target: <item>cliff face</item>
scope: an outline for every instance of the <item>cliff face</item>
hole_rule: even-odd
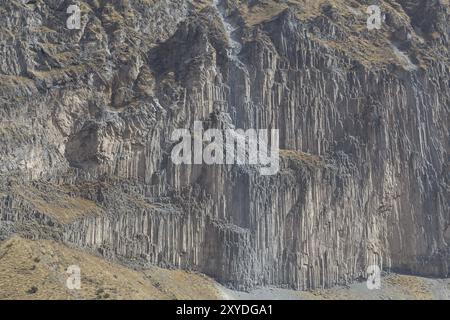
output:
[[[68,1],[6,1],[0,1],[0,155],[0,237],[6,238],[15,233],[31,239],[50,238],[96,252],[132,266],[153,264],[200,271],[231,287],[242,289],[260,285],[288,286],[300,290],[346,283],[365,275],[367,266],[376,264],[385,269],[428,276],[447,276],[450,270],[450,175],[449,171],[450,75],[448,1],[378,1],[385,18],[381,30],[367,30],[366,1],[290,1],[289,5],[275,1],[215,1],[149,0],[79,1],[82,13],[81,30],[66,29]],[[169,140],[174,129],[192,127],[194,121],[202,121],[215,128],[231,127],[280,130],[280,172],[275,176],[262,176],[254,166],[208,165],[174,165],[169,157],[175,142]]]

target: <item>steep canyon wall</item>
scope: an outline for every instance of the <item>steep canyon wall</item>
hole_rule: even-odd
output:
[[[245,289],[262,284],[307,289],[347,283],[365,275],[367,266],[376,264],[385,269],[421,275],[447,277],[449,270],[450,217],[449,186],[450,67],[448,1],[378,1],[386,17],[381,30],[368,31],[366,27],[366,1],[294,1],[289,5],[273,1],[125,1],[80,1],[82,14],[81,30],[67,30],[65,22],[70,1],[0,1],[0,144],[0,235],[3,239],[16,232],[31,239],[52,238],[137,267],[152,264],[200,271],[231,287]],[[230,127],[280,130],[281,163],[278,175],[262,176],[254,165],[174,165],[169,157],[174,144],[169,137],[176,128],[191,128],[195,120],[216,128]]]

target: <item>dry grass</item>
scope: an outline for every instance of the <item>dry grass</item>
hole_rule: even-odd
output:
[[[194,10],[200,11],[206,7],[211,5],[212,4],[212,0],[189,0],[190,4],[196,9]]]
[[[20,76],[8,75],[4,75],[0,74],[0,84],[3,86],[9,86],[13,87],[20,86],[27,86],[32,87],[34,86],[34,82],[30,79],[25,77]]]
[[[293,159],[297,161],[299,161],[307,165],[308,166],[316,168],[319,167],[323,167],[324,165],[324,161],[318,156],[302,152],[301,151],[291,150],[282,149],[281,151],[280,149],[280,156],[284,158],[288,158]]]
[[[282,3],[269,0],[264,0],[266,1],[261,1],[261,3],[257,5],[251,6],[247,4],[239,4],[239,10],[245,21],[248,26],[253,26],[261,23],[268,20],[282,12],[284,10],[288,8],[288,3]]]
[[[211,279],[188,272],[166,270],[155,267],[144,272],[139,272],[107,261],[79,250],[70,248],[56,242],[44,240],[36,241],[27,240],[15,237],[0,243],[0,299],[218,299],[219,295]],[[78,265],[81,270],[81,290],[69,290],[66,286],[67,277],[66,270],[70,265]]]
[[[21,197],[39,212],[48,216],[63,224],[70,223],[78,219],[86,216],[99,215],[103,214],[103,210],[92,201],[78,197],[71,197],[62,190],[51,188],[45,192],[34,187],[15,186],[13,189],[15,194]]]
[[[431,300],[435,298],[431,289],[425,282],[423,278],[412,276],[393,274],[386,277],[382,278],[382,285],[381,290],[369,290],[365,287],[365,283],[354,286],[348,289],[340,288],[342,287],[323,290],[316,290],[309,292],[301,292],[302,298],[316,300],[368,300],[376,299],[417,300]]]
[[[86,65],[71,65],[73,66],[68,66],[64,68],[57,68],[46,71],[42,71],[34,70],[30,71],[30,74],[39,79],[48,80],[46,81],[54,80],[63,79],[61,78],[67,77],[69,78],[76,75],[81,74],[87,71],[89,67]]]
[[[153,285],[158,287],[161,292],[162,292],[172,299],[203,299],[214,300],[220,298],[221,296],[215,285],[214,281],[204,275],[191,273],[180,270],[170,270],[154,267],[149,270],[144,271],[145,276],[150,280]]]
[[[433,296],[432,294],[425,284],[422,279],[413,276],[399,275],[400,276],[390,277],[385,280],[389,284],[399,288],[405,295],[409,296],[413,299],[418,300],[432,300]]]

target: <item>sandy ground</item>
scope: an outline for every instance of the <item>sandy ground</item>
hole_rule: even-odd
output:
[[[241,292],[228,289],[220,285],[218,287],[224,299],[235,300],[235,299],[258,300],[361,300],[428,300],[439,299],[450,300],[450,279],[433,279],[395,274],[389,274],[381,278],[381,288],[377,290],[369,290],[365,282],[355,283],[349,286],[342,286],[330,289],[310,291],[312,292],[299,291],[269,287],[256,289],[249,292]]]

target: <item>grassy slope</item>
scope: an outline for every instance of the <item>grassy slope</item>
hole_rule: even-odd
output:
[[[220,297],[212,280],[204,276],[177,270],[167,270],[154,267],[141,273],[107,261],[79,250],[70,248],[61,244],[47,240],[32,241],[17,237],[14,237],[0,244],[0,299],[216,299]],[[81,270],[81,290],[70,290],[66,287],[67,269],[69,265],[78,265]]]

